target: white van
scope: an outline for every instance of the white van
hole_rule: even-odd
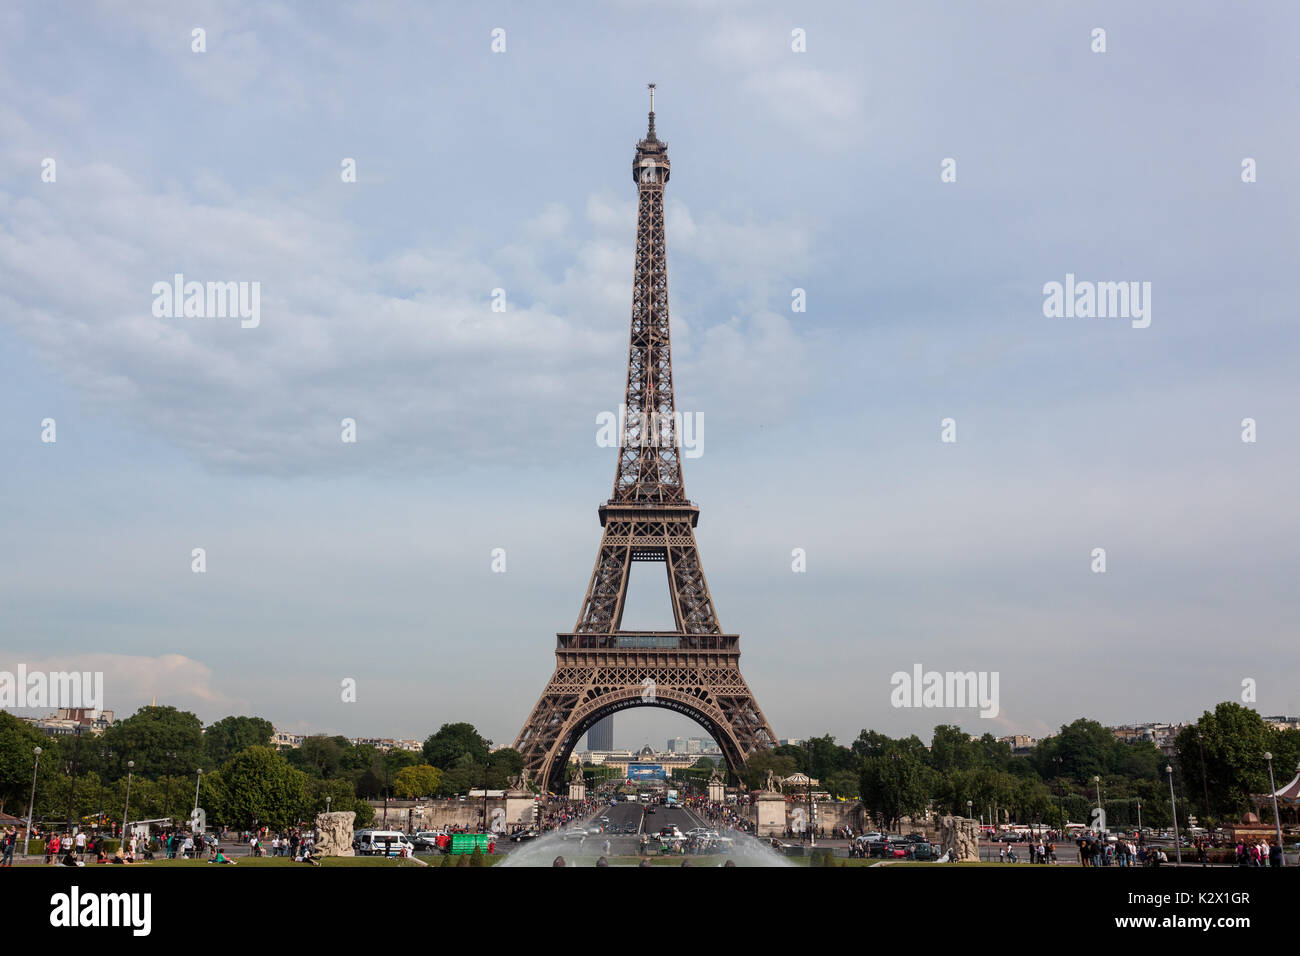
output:
[[[414,846],[405,834],[399,831],[363,830],[355,835],[357,854],[365,856],[372,855],[397,856],[402,855],[404,850],[409,853],[414,854]]]

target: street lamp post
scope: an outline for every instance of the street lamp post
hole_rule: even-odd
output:
[[[1271,793],[1275,819],[1275,827],[1278,844],[1280,865],[1285,866],[1285,854],[1280,825],[1280,820],[1277,803],[1275,782],[1272,767],[1272,752],[1265,752],[1264,756],[1268,765]]]
[[[39,746],[33,748],[34,756],[34,765],[32,786],[24,845],[24,858],[28,855],[30,842],[30,838],[33,821],[34,801],[34,795],[37,778],[37,773],[39,765],[39,760],[42,750]]]
[[[123,842],[126,838],[126,833],[128,822],[129,803],[130,789],[134,764],[133,760],[127,761],[128,771],[128,780],[125,799],[121,834],[120,835]]]
[[[968,812],[967,818],[970,819],[972,814],[973,802],[971,799],[966,800]],[[977,849],[979,846],[979,840],[977,835]]]
[[[1166,765],[1166,772],[1169,776],[1169,781],[1171,797],[1171,807],[1173,819],[1174,832],[1174,841],[1176,853],[1177,864],[1181,866],[1181,850],[1176,809],[1176,803],[1173,784],[1172,765]]]
[[[197,817],[200,785],[203,772],[201,768],[197,769],[195,798],[192,816]]]
[[[1104,822],[1104,811],[1102,807],[1100,791],[1100,779],[1099,775],[1094,775],[1094,783],[1096,787],[1097,797],[1097,808],[1098,812],[1097,816],[1098,830],[1104,833],[1105,829]]]

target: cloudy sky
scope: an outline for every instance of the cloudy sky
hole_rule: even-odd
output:
[[[596,417],[623,397],[635,219],[632,148],[645,131],[646,82],[657,81],[657,130],[672,155],[667,231],[678,407],[704,418],[703,456],[685,461],[687,493],[703,507],[697,540],[723,628],[742,634],[742,669],[779,736],[927,733],[937,723],[1037,735],[1084,714],[1105,721],[1189,719],[1255,681],[1262,713],[1300,711],[1295,482],[1300,448],[1296,273],[1300,201],[1293,3],[1166,4],[614,2],[543,13],[539,4],[11,2],[0,13],[0,665],[104,670],[108,706],[124,715],[155,698],[213,718],[251,712],[295,730],[422,737],[445,721],[470,720],[498,744],[511,742],[554,667],[554,633],[573,627],[600,538],[595,506],[611,492],[616,452],[596,445]],[[913,668],[999,672],[1001,713],[892,708],[890,674]],[[260,283],[260,320],[155,317],[153,285],[180,272],[188,280]],[[1043,285],[1078,280],[1151,283],[1149,328],[1122,318],[1046,318]],[[625,627],[671,623],[661,566],[639,565]],[[615,719],[620,747],[699,731],[682,719],[640,709]],[[357,442],[341,442],[341,419],[356,419]],[[191,572],[192,549],[206,549],[206,573]],[[357,680],[357,702],[340,701],[345,677]],[[492,549],[506,549],[506,573],[492,573]],[[791,571],[792,549],[807,551],[806,573]]]

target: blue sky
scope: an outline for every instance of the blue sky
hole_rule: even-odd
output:
[[[155,697],[213,718],[255,712],[288,729],[422,737],[445,721],[469,719],[499,744],[511,741],[553,668],[553,634],[573,626],[600,536],[595,510],[612,488],[615,452],[595,445],[595,418],[622,398],[635,221],[631,150],[645,128],[645,82],[657,81],[657,127],[672,156],[667,229],[678,408],[704,415],[704,455],[685,461],[687,492],[703,509],[697,540],[723,627],[742,634],[743,670],[779,736],[927,733],[936,723],[1038,735],[1072,719],[1188,719],[1256,679],[1261,712],[1297,712],[1296,377],[1297,87],[1288,44],[1300,21],[1292,4],[939,4],[625,3],[542,11],[530,4],[10,3],[0,17],[0,662],[104,669],[109,706],[126,713]],[[918,662],[931,669],[999,671],[1002,714],[891,708],[889,676]],[[153,317],[151,286],[180,272],[193,280],[260,282],[262,322]],[[1044,318],[1042,286],[1065,278],[1152,283],[1151,327],[1120,319]],[[615,719],[623,747],[692,730],[683,721],[642,709]],[[629,624],[655,624],[666,610],[666,587],[636,575]],[[339,442],[342,417],[357,419],[358,443]],[[208,573],[190,573],[193,547],[207,549]],[[342,677],[358,680],[357,702],[339,701]],[[57,419],[58,443],[39,441],[43,418]],[[1107,548],[1107,573],[1090,572],[1094,547]],[[1242,418],[1257,420],[1258,442],[1240,441]],[[958,442],[939,442],[945,417],[957,420]],[[790,572],[794,547],[808,552],[807,573]],[[1258,182],[1240,181],[1244,157],[1257,160]],[[957,182],[939,181],[944,158],[957,159]],[[791,312],[791,289],[806,289],[807,312]],[[495,547],[507,549],[507,573],[490,571]],[[206,53],[191,52],[192,28],[206,29]],[[492,289],[506,290],[507,311],[490,311]],[[1106,29],[1107,52],[1091,52],[1095,27]],[[350,156],[358,182],[339,179]]]

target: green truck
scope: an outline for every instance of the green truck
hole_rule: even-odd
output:
[[[489,844],[497,843],[497,834],[491,833],[452,833],[451,838],[451,843],[449,852],[453,855],[472,854],[476,846],[480,849],[486,855],[489,850]]]

